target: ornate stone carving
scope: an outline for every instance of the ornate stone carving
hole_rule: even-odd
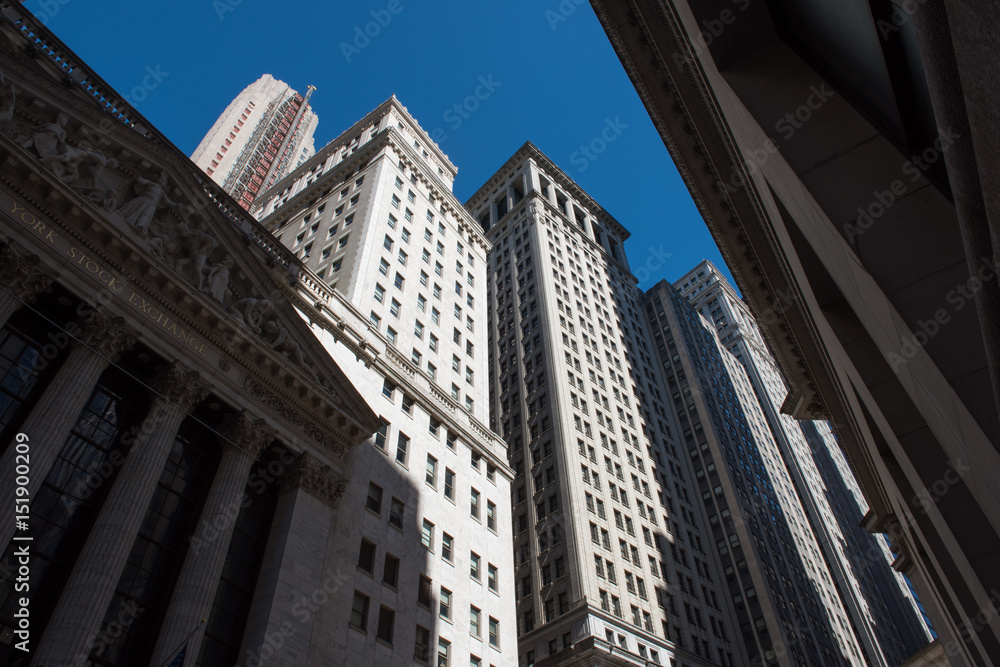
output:
[[[168,180],[166,173],[161,173],[155,182],[138,176],[132,186],[134,196],[119,209],[120,214],[132,227],[141,233],[144,237],[149,235],[150,227],[157,210],[164,205],[174,208],[179,205],[167,197]]]
[[[113,158],[108,158],[102,153],[83,144],[73,146],[67,142],[66,128],[69,119],[66,114],[60,113],[54,122],[43,125],[28,133],[29,137],[21,142],[25,147],[34,149],[43,165],[57,177],[78,190],[106,191],[102,179],[105,169],[118,167],[118,162]]]
[[[317,379],[315,371],[307,365],[299,344],[290,338],[288,330],[273,320],[269,320],[263,323],[261,338],[273,349],[287,358],[300,367],[314,379]]]
[[[162,243],[162,252],[166,259],[172,263],[174,270],[195,287],[198,291],[202,291],[204,286],[205,270],[209,256],[217,245],[216,239],[210,234],[197,230],[193,230],[185,223],[180,223],[176,225],[175,235]]]
[[[346,437],[333,432],[329,428],[323,429],[307,420],[298,410],[294,409],[291,405],[274,394],[258,381],[249,376],[245,380],[243,386],[247,393],[267,407],[273,410],[283,419],[334,456],[342,457],[352,444]]]
[[[209,394],[210,388],[202,379],[198,372],[186,368],[177,361],[169,366],[158,367],[150,385],[157,395],[188,410],[201,401]]]
[[[296,461],[289,482],[295,484],[335,508],[340,498],[346,489],[349,480],[334,473],[330,466],[321,465],[314,457],[307,453],[303,453]]]
[[[230,270],[234,263],[232,259],[227,258],[211,267],[204,268],[205,280],[203,291],[224,306],[230,303],[232,294],[229,288]]]
[[[276,437],[275,433],[267,424],[266,420],[259,418],[244,410],[238,413],[232,414],[225,418],[219,430],[222,435],[238,447],[246,451],[255,459]]]
[[[81,329],[80,337],[81,341],[112,361],[117,361],[122,353],[134,346],[138,338],[137,332],[127,325],[122,317],[112,317],[103,308],[97,308],[87,315],[80,321]]]
[[[43,264],[38,256],[29,254],[12,243],[0,247],[0,283],[8,290],[25,302],[32,302],[38,294],[49,288],[55,277],[43,268]]]
[[[259,335],[262,330],[262,325],[265,317],[271,309],[270,301],[253,298],[245,298],[229,304],[228,310],[235,318],[254,332]]]

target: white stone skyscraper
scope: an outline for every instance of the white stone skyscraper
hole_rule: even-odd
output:
[[[324,546],[326,557],[341,564],[333,604],[321,606],[312,641],[346,665],[510,665],[516,662],[510,496],[511,471],[504,442],[487,427],[487,238],[450,190],[457,170],[394,96],[357,122],[259,199],[262,222],[311,269],[297,283],[311,295],[306,314],[323,344],[383,421],[377,436],[353,452],[347,464],[350,478],[339,506],[335,540]],[[319,664],[316,653],[304,654],[299,664]],[[303,525],[303,540],[310,540],[310,529]]]
[[[221,186],[245,209],[249,210],[256,197],[288,174],[314,153],[313,135],[319,120],[308,104],[314,89],[311,85],[304,96],[269,74],[264,74],[260,79],[246,87],[229,105],[200,143],[192,155],[192,160]]]
[[[863,523],[868,517],[868,506],[832,429],[826,421],[796,420],[780,410],[790,393],[747,305],[715,266],[706,259],[678,280],[673,285],[715,329],[722,345],[742,364],[754,393],[742,397],[758,403],[817,537],[868,664],[881,666],[898,665],[932,639],[921,619],[921,612],[904,577],[890,567],[895,557],[885,536],[868,534]]]
[[[688,457],[681,451],[640,303],[642,298],[621,247],[629,233],[530,142],[517,151],[466,204],[492,241],[488,274],[491,426],[506,439],[516,477],[512,499],[520,665],[747,665],[711,543],[703,536],[707,523],[692,482]]]

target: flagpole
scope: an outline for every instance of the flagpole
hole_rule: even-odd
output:
[[[166,661],[160,664],[159,667],[163,667],[176,658],[177,654],[195,633],[199,631],[205,623],[205,619],[202,619],[195,629],[190,632],[175,649],[175,650],[170,653]],[[187,659],[185,655],[185,662]]]

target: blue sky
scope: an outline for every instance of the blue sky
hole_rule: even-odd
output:
[[[454,191],[463,202],[527,140],[531,140],[633,234],[626,247],[631,267],[644,289],[663,278],[673,281],[706,257],[724,269],[721,256],[587,0],[436,0],[362,0],[331,2],[240,0],[177,0],[168,3],[107,0],[27,0],[25,6],[45,21],[58,36],[188,155],[238,92],[266,71],[303,93],[310,83],[318,88],[311,101],[319,119],[315,144],[322,146],[395,92],[428,133],[438,130],[439,143],[459,169]],[[492,90],[473,112],[455,112],[485,80]]]

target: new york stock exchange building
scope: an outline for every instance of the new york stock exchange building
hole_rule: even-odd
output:
[[[350,333],[355,324],[324,315],[323,296],[302,287],[297,260],[210,182],[180,151],[147,125],[100,80],[16,4],[1,3],[0,33],[0,427],[3,446],[0,479],[0,663],[11,666],[122,665],[347,664],[336,657],[316,657],[351,597],[332,558],[337,509],[349,485],[347,465],[351,452],[380,429],[379,419],[310,328],[320,326],[364,363],[375,363]],[[306,596],[312,604],[292,617],[289,600]],[[267,660],[280,647],[284,658]]]

